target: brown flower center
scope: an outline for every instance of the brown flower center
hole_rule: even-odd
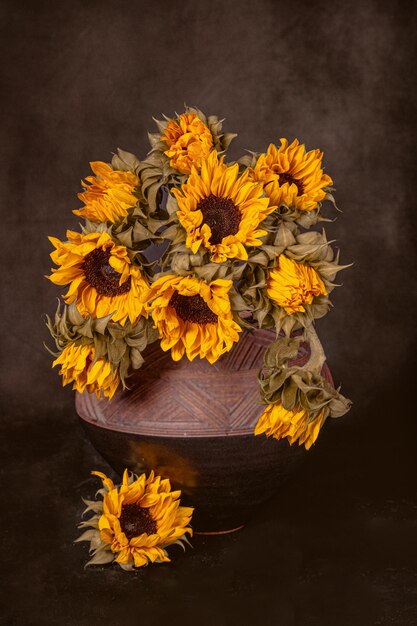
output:
[[[148,535],[155,534],[157,531],[157,526],[155,521],[147,508],[141,508],[138,504],[123,504],[122,507],[120,519],[120,525],[123,532],[129,540],[144,533]]]
[[[230,198],[222,198],[212,194],[207,197],[202,199],[197,205],[197,209],[201,210],[203,217],[203,222],[209,226],[211,230],[210,244],[220,244],[223,238],[238,233],[241,217],[241,213]]]
[[[131,276],[123,284],[119,285],[120,274],[110,266],[109,262],[110,254],[110,250],[104,250],[98,248],[87,254],[84,259],[82,266],[86,281],[96,290],[99,295],[110,296],[115,296],[127,293],[131,287]]]
[[[218,316],[211,310],[202,297],[198,294],[191,296],[182,295],[175,291],[168,304],[174,308],[178,316],[184,321],[188,321],[202,324],[213,323],[217,323]]]
[[[283,186],[285,183],[294,184],[297,186],[298,191],[298,195],[302,195],[304,192],[304,187],[303,182],[299,180],[294,178],[289,172],[279,173],[279,178],[278,182],[279,186]]]

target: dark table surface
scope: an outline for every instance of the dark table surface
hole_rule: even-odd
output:
[[[98,484],[88,476],[90,469],[110,470],[88,442],[73,410],[72,394],[59,390],[51,379],[51,392],[62,395],[61,406],[51,414],[46,407],[30,416],[15,417],[2,440],[3,539],[2,591],[4,595],[3,624],[70,624],[88,626],[108,621],[114,624],[149,623],[245,624],[350,625],[390,624],[405,625],[417,624],[417,499],[415,489],[415,428],[408,419],[401,429],[389,425],[410,410],[401,388],[394,387],[376,401],[366,380],[354,386],[355,405],[348,418],[328,422],[315,447],[310,451],[307,463],[255,517],[244,529],[228,536],[194,536],[192,549],[171,548],[172,564],[154,565],[134,573],[124,573],[116,565],[83,569],[88,556],[86,544],[73,544],[83,506],[81,497],[92,497]]]
[[[1,4],[4,100],[0,175],[2,258],[0,324],[1,444],[1,623],[7,626],[128,624],[352,626],[417,624],[417,521],[415,372],[415,138],[416,89],[411,60],[415,51],[416,5],[412,2],[391,3],[378,0],[339,3],[269,0],[114,2],[103,0],[60,2],[5,0]],[[260,150],[280,137],[299,137],[309,148],[322,147],[328,172],[336,181],[338,206],[345,212],[325,229],[342,249],[342,263],[355,262],[342,276],[344,285],[331,296],[336,307],[317,326],[336,382],[355,404],[348,416],[327,423],[305,466],[243,530],[229,536],[192,538],[193,549],[172,548],[172,564],[155,565],[129,575],[115,567],[85,569],[87,545],[73,544],[83,506],[80,498],[92,496],[97,485],[89,476],[90,469],[109,469],[86,439],[75,413],[72,391],[63,388],[41,343],[48,340],[41,313],[54,311],[57,292],[42,276],[50,271],[48,234],[63,238],[67,227],[77,228],[71,210],[78,207],[79,178],[88,174],[88,160],[106,160],[118,146],[143,156],[147,150],[146,131],[153,130],[151,117],[181,111],[184,101],[227,119],[226,129],[240,133],[230,155],[237,159],[245,148]]]

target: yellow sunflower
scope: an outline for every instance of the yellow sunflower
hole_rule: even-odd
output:
[[[319,275],[313,267],[290,259],[284,255],[280,255],[278,259],[276,268],[270,271],[267,283],[267,292],[271,300],[280,306],[290,315],[296,312],[305,312],[304,304],[312,304],[315,297],[322,295],[327,295],[327,291],[323,282]]]
[[[117,370],[112,369],[110,362],[102,356],[94,361],[95,351],[93,344],[85,345],[70,343],[63,350],[57,359],[53,362],[52,367],[59,365],[61,366],[60,372],[63,386],[73,383],[73,389],[81,393],[85,390],[90,393],[95,393],[98,399],[101,393],[110,400],[113,397],[119,385],[120,381]]]
[[[245,260],[249,257],[245,247],[262,245],[261,237],[268,232],[258,227],[266,216],[274,210],[276,206],[269,206],[269,199],[264,197],[262,184],[252,182],[249,178],[250,174],[247,170],[243,175],[239,176],[237,163],[228,167],[224,162],[224,157],[218,158],[217,152],[212,152],[202,165],[200,174],[194,167],[186,183],[181,188],[171,190],[177,200],[179,207],[177,214],[180,222],[187,234],[186,244],[194,254],[203,246],[210,251],[212,261],[220,263],[229,258]]]
[[[89,176],[81,183],[86,190],[78,194],[78,198],[86,205],[82,208],[73,211],[73,213],[94,222],[104,222],[108,221],[115,223],[125,217],[129,208],[135,206],[138,200],[136,193],[139,186],[139,178],[132,172],[115,170],[104,162],[97,161],[89,163],[95,176]]]
[[[77,308],[82,315],[98,318],[113,314],[112,320],[124,325],[128,319],[133,325],[141,315],[146,315],[145,305],[149,290],[148,285],[138,266],[133,264],[125,247],[120,245],[116,245],[108,234],[96,232],[83,234],[68,230],[67,235],[68,241],[64,242],[52,237],[48,238],[56,249],[51,255],[53,262],[60,267],[52,270],[52,274],[48,277],[55,285],[69,285],[69,289],[64,296],[65,302],[69,304],[76,300]]]
[[[118,487],[103,473],[95,471],[91,473],[102,479],[104,489],[102,509],[98,522],[99,541],[91,542],[96,552],[101,548],[112,553],[115,561],[124,569],[144,566],[151,562],[170,562],[165,548],[175,543],[188,542],[186,535],[192,535],[192,530],[189,526],[193,512],[193,508],[180,506],[180,491],[172,491],[169,479],[161,479],[152,472],[147,479],[145,473],[135,480],[125,469],[122,484]]]
[[[241,330],[240,326],[233,320],[228,292],[232,286],[232,281],[228,280],[218,279],[208,284],[201,280],[191,276],[182,276],[168,275],[160,278],[152,286],[150,299],[153,300],[149,308],[156,327],[159,331],[161,338],[161,348],[165,351],[171,350],[171,354],[174,361],[180,360],[185,354],[191,362],[196,356],[207,359],[210,363],[214,363],[223,354],[231,349],[234,343],[238,341]]]
[[[323,153],[317,149],[306,152],[305,147],[296,139],[289,146],[287,140],[282,138],[280,148],[271,143],[266,153],[260,155],[251,173],[254,180],[263,182],[265,193],[270,198],[271,204],[278,206],[285,205],[296,208],[301,211],[310,211],[316,208],[326,195],[326,188],[334,183],[328,175],[323,173],[322,166]]]
[[[324,421],[325,413],[323,409],[317,418],[309,421],[308,417],[308,412],[300,407],[293,410],[287,410],[279,403],[269,404],[261,415],[255,428],[255,436],[264,433],[268,436],[272,436],[277,439],[287,438],[291,445],[297,441],[299,445],[305,444],[307,451],[317,438]]]
[[[174,120],[170,120],[161,136],[161,140],[170,147],[164,152],[170,159],[170,166],[184,174],[190,174],[192,166],[200,167],[202,160],[206,158],[214,148],[212,134],[210,130],[195,113],[184,113],[179,116],[178,121]]]

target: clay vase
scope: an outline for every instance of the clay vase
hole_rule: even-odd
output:
[[[182,490],[181,504],[194,507],[193,530],[203,533],[229,532],[242,526],[254,511],[276,493],[282,483],[298,466],[306,454],[304,448],[261,435],[253,436],[254,428],[264,407],[260,403],[257,376],[266,348],[276,336],[271,330],[257,330],[243,333],[238,343],[212,366],[205,360],[173,362],[169,352],[162,352],[158,342],[147,347],[144,366],[129,380],[130,390],[117,392],[112,401],[97,399],[94,394],[76,394],[76,408],[85,429],[94,446],[120,475],[126,467],[139,474],[153,469],[157,474],[170,479],[173,488]],[[294,364],[304,365],[310,357],[309,344],[302,343]],[[325,364],[323,373],[331,383],[330,372]]]

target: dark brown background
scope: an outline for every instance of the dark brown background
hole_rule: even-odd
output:
[[[2,590],[4,597],[1,624],[128,624],[196,623],[200,625],[269,624],[324,625],[417,624],[417,503],[416,499],[414,346],[415,292],[415,82],[412,60],[416,22],[414,2],[299,2],[264,0],[124,2],[90,1],[23,3],[2,1],[3,139],[1,155],[2,265],[1,278],[2,494],[3,544]],[[87,549],[72,544],[82,507],[80,496],[92,496],[95,486],[87,476],[91,468],[108,469],[86,440],[74,414],[72,391],[62,388],[41,343],[48,338],[41,314],[54,311],[57,292],[42,276],[50,270],[48,233],[63,238],[66,228],[77,224],[70,211],[78,206],[79,179],[88,173],[88,160],[106,160],[117,146],[144,155],[147,150],[147,130],[153,130],[152,115],[181,111],[184,101],[227,118],[226,128],[240,133],[231,154],[237,158],[245,148],[260,150],[281,136],[301,138],[309,148],[320,147],[325,151],[325,163],[336,184],[338,203],[345,213],[326,229],[342,248],[342,261],[356,264],[343,274],[344,287],[333,294],[335,307],[318,326],[335,378],[355,403],[349,416],[328,424],[310,455],[308,466],[249,527],[234,536],[212,539],[195,538],[193,551],[175,553],[172,566],[155,566],[131,575],[111,568],[83,571]]]

